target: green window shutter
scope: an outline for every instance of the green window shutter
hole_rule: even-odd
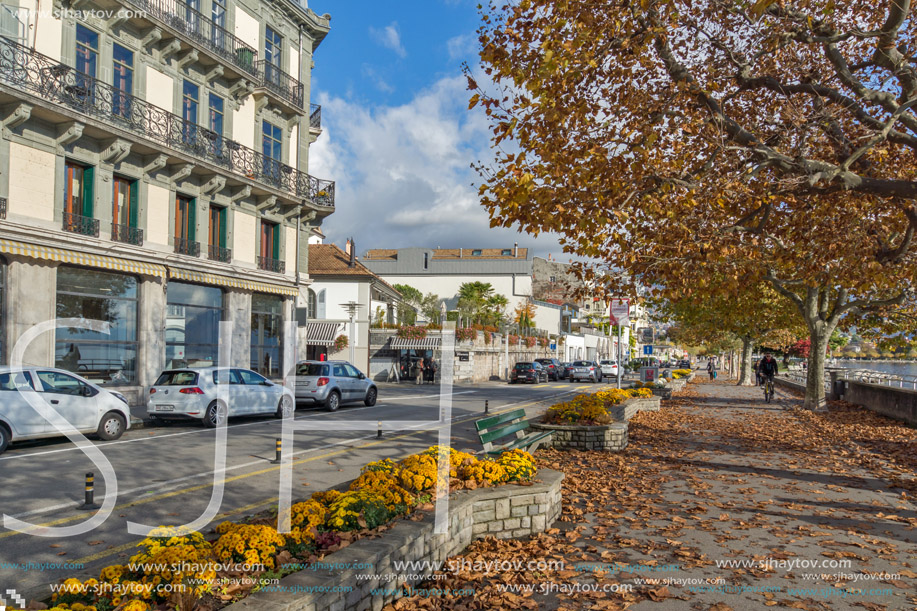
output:
[[[83,179],[83,210],[78,213],[85,217],[92,218],[93,216],[94,200],[94,167],[89,166],[84,168]]]
[[[279,260],[279,236],[280,224],[274,224],[272,229],[273,233],[273,253],[272,257],[276,260]]]
[[[129,204],[130,208],[129,213],[129,226],[134,228],[138,227],[139,204],[138,199],[139,181],[132,181],[130,184],[130,193]]]
[[[220,233],[219,238],[220,242],[219,246],[226,249],[227,237],[227,209],[228,208],[224,207],[220,209],[219,213],[220,221]]]
[[[195,241],[196,225],[196,199],[191,197],[188,201],[189,210],[188,215],[188,241],[191,242]]]

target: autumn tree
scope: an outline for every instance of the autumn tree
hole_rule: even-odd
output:
[[[831,333],[865,318],[887,327],[894,324],[896,311],[914,308],[917,211],[917,63],[914,58],[917,22],[911,0],[743,0],[566,0],[519,0],[482,9],[483,24],[479,32],[483,69],[490,82],[481,88],[468,71],[471,105],[482,104],[492,127],[495,159],[476,165],[484,180],[479,192],[495,226],[514,226],[533,234],[548,231],[561,234],[565,252],[620,265],[634,282],[690,290],[693,277],[684,271],[699,267],[728,279],[719,285],[724,294],[764,280],[799,311],[811,342],[805,407],[823,407],[825,354]],[[585,281],[596,281],[596,270],[583,265],[578,272]]]
[[[721,278],[711,277],[703,278],[697,277],[694,283],[703,283],[703,291],[692,290],[690,295],[678,295],[657,286],[657,292],[667,292],[669,296],[656,306],[659,316],[675,321],[677,332],[673,335],[681,342],[709,345],[726,345],[736,342],[739,347],[740,362],[738,385],[753,385],[752,359],[754,347],[768,341],[772,337],[788,332],[799,334],[802,330],[802,321],[797,312],[765,282],[744,287],[740,290],[723,290],[717,285]]]

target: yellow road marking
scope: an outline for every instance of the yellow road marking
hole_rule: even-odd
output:
[[[346,447],[320,455],[291,462],[293,466],[307,463],[341,454],[351,450],[363,449],[428,432],[429,428],[416,431],[383,439],[356,446]],[[211,482],[135,500],[121,505],[116,505],[114,509],[122,510],[213,486]],[[10,531],[0,534],[0,539],[27,534],[44,528],[81,520],[85,519],[85,515],[76,515],[35,525],[26,532]],[[227,483],[279,470],[283,465],[278,465],[267,468],[227,478],[223,481]],[[510,408],[491,412],[491,416],[522,408],[540,402],[536,400],[514,406]],[[467,418],[453,422],[453,425],[462,423],[472,420],[480,419],[481,415],[477,414]]]

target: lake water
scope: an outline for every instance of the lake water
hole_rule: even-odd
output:
[[[832,368],[861,369],[877,371],[892,374],[917,376],[917,362],[895,362],[844,360],[838,360],[833,364],[829,361],[825,367]]]

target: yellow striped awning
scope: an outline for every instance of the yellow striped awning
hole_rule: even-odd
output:
[[[85,253],[50,247],[31,244],[5,239],[0,239],[0,252],[7,254],[24,256],[39,259],[90,267],[121,271],[137,274],[166,277],[166,268],[162,265],[108,256]]]
[[[293,296],[298,295],[298,288],[294,286],[283,286],[274,284],[257,282],[215,274],[212,274],[173,267],[169,267],[169,275],[170,279],[235,288],[257,292]]]

